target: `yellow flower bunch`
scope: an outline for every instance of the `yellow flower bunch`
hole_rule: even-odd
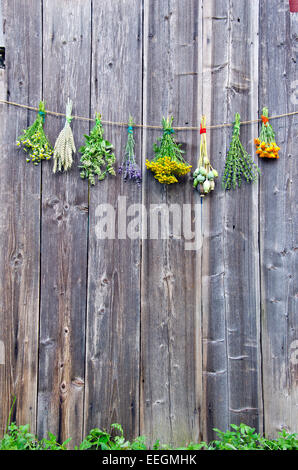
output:
[[[257,149],[256,152],[260,158],[271,158],[278,159],[279,155],[278,153],[280,149],[275,141],[275,134],[269,122],[268,113],[268,108],[263,108],[263,112],[261,117],[262,119],[262,126],[260,136],[254,140]]]
[[[22,135],[18,137],[16,145],[23,148],[23,149],[27,154],[26,162],[32,161],[33,165],[37,165],[43,160],[49,160],[53,154],[53,150],[51,145],[48,140],[44,132],[43,126],[45,117],[45,106],[43,100],[39,104],[39,109],[37,117],[33,124],[23,131]]]
[[[154,177],[161,183],[170,184],[178,182],[177,178],[186,175],[190,170],[192,166],[185,163],[176,161],[167,156],[166,156],[152,161],[146,160],[146,167],[154,173]]]
[[[153,148],[156,155],[152,161],[146,160],[146,167],[154,173],[154,178],[163,184],[172,184],[178,182],[178,178],[183,176],[190,172],[192,166],[186,163],[182,156],[182,151],[177,143],[173,139],[174,130],[172,128],[172,124],[173,118],[162,120],[163,128],[163,136],[160,140],[161,142],[159,147],[156,143]]]

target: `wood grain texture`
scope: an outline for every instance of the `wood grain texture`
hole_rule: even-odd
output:
[[[133,437],[139,433],[139,372],[140,288],[140,239],[133,240],[121,234],[118,217],[124,215],[131,204],[136,204],[141,201],[141,189],[131,182],[123,183],[119,177],[108,176],[105,180],[90,188],[90,205],[88,302],[86,363],[85,432],[96,426],[109,428],[110,424],[117,422],[123,424],[126,436]],[[104,1],[93,2],[92,23],[91,115],[94,116],[96,111],[101,113],[104,120],[128,122],[129,114],[139,123],[142,119],[142,3],[136,0],[117,2]],[[100,205],[108,203],[116,216],[116,239],[100,239],[97,229],[100,223]],[[106,126],[105,137],[114,145],[118,166],[124,156],[127,134],[126,128]],[[136,157],[139,162],[141,152],[140,131],[136,131]]]
[[[262,421],[262,407],[260,373],[259,314],[258,201],[258,185],[251,186],[244,183],[241,188],[227,193],[218,184],[217,191],[203,205],[203,256],[202,267],[204,392],[205,402],[204,437],[208,439],[214,438],[213,427],[226,429],[230,423],[244,422],[257,427]],[[236,111],[240,112],[242,120],[256,119],[257,115],[258,49],[257,35],[258,23],[258,2],[250,3],[243,1],[217,1],[203,6],[204,55],[203,80],[203,108],[209,110],[213,123],[233,122]],[[223,174],[225,159],[231,136],[230,130],[219,132],[215,130],[212,134],[210,153],[214,166]],[[253,137],[256,130],[255,126],[242,127],[241,134],[242,142],[249,152],[253,152]],[[207,91],[211,82],[211,92]]]
[[[40,349],[38,403],[38,432],[40,436],[45,436],[49,430],[63,440],[71,436],[72,440],[71,446],[81,441],[83,428],[84,400],[85,346],[87,251],[88,223],[88,186],[80,179],[78,165],[80,154],[76,153],[72,170],[63,174],[52,174],[53,161],[43,164],[42,183],[42,211],[41,240],[42,245],[41,268]],[[73,113],[85,116],[89,115],[90,82],[85,78],[90,69],[91,27],[91,2],[83,0],[72,2],[66,0],[52,1],[43,1],[43,48],[44,68],[43,93],[48,109],[65,112],[65,105],[69,96],[74,102]],[[46,131],[53,145],[65,122],[63,118],[50,118],[46,125]],[[75,120],[72,124],[75,141],[78,149],[82,142],[83,133],[88,133],[89,123]],[[78,84],[82,87],[83,92],[79,93]]]
[[[199,433],[199,400],[196,395],[196,359],[196,333],[194,326],[197,312],[196,305],[196,286],[199,281],[195,278],[196,260],[196,251],[185,251],[185,236],[175,236],[175,226],[170,226],[170,235],[169,239],[144,240],[142,251],[142,289],[141,344],[142,366],[141,399],[141,432],[153,440],[158,438],[164,441],[166,435],[168,441],[176,444],[198,439]],[[198,6],[196,1],[144,1],[144,123],[159,123],[163,115],[175,116],[175,125],[186,125],[191,122],[197,122],[198,27]],[[173,204],[179,205],[174,211],[183,210],[183,205],[192,204],[196,201],[188,179],[183,183],[166,188],[158,183],[150,172],[145,172],[143,201],[149,211],[153,206],[170,209]],[[196,165],[198,134],[179,133],[178,139],[186,151],[186,160]],[[160,132],[147,131],[144,136],[143,155],[143,165],[146,158],[153,158],[152,144],[160,136]]]
[[[260,362],[259,323],[260,314],[259,283],[258,222],[258,182],[251,185],[244,182],[238,192],[230,191],[225,194],[224,238],[223,243],[225,258],[225,279],[226,331],[228,366],[229,406],[229,422],[239,424],[244,422],[257,429],[262,421],[262,399],[260,381],[261,366]],[[258,115],[257,85],[258,81],[258,2],[235,1],[230,0],[229,5],[229,39],[230,43],[227,90],[227,122],[233,122],[236,111],[239,111],[243,121],[256,119]],[[257,126],[242,126],[241,137],[244,146],[250,154],[254,153],[254,138],[257,132]]]
[[[0,111],[0,435],[4,430],[13,396],[18,397],[12,418],[19,424],[29,423],[41,438],[50,430],[62,441],[71,435],[73,447],[93,427],[109,428],[112,423],[121,422],[128,439],[144,433],[150,442],[157,440],[175,445],[214,438],[213,427],[226,430],[230,424],[244,422],[273,437],[282,429],[297,431],[298,376],[297,271],[297,212],[296,208],[298,121],[297,116],[273,121],[281,156],[278,161],[258,161],[263,175],[258,183],[225,193],[217,179],[215,191],[202,201],[192,189],[190,176],[177,186],[163,188],[145,168],[145,160],[153,156],[152,145],[162,133],[151,129],[135,130],[137,161],[142,165],[144,182],[141,188],[112,176],[92,187],[79,178],[79,153],[69,174],[52,175],[52,162],[43,162],[39,168],[25,163],[25,155],[14,146],[17,135],[35,119],[35,113],[1,104]],[[74,114],[93,118],[97,110],[105,120],[127,122],[130,113],[137,123],[160,125],[162,116],[173,115],[177,126],[198,125],[202,114],[207,115],[207,125],[233,121],[237,110],[243,120],[256,119],[267,104],[271,115],[297,111],[297,15],[289,13],[288,2],[280,0],[121,0],[110,2],[106,0],[1,0],[0,5],[0,46],[6,46],[6,69],[0,69],[0,98],[35,106],[43,96],[49,109],[63,113],[68,96],[74,101]],[[208,131],[208,148],[212,164],[222,176],[232,128]],[[175,134],[186,152],[186,159],[196,168],[200,134],[189,130]],[[105,126],[105,137],[114,144],[118,167],[124,155],[127,133],[126,127]],[[150,240],[154,211],[169,212],[169,237]],[[115,216],[115,239],[101,239],[99,229],[106,208]],[[255,154],[253,139],[260,132],[257,125],[241,126],[241,139],[248,152]],[[63,118],[47,116],[45,128],[53,144],[64,123]],[[93,124],[75,120],[72,125],[78,148]],[[198,244],[187,251],[186,224],[189,213]],[[126,236],[125,227],[132,227],[144,206],[140,225],[144,238]]]
[[[202,379],[203,387],[201,427],[204,439],[208,440],[214,437],[213,428],[226,429],[229,423],[227,345],[225,294],[224,278],[225,274],[225,254],[223,248],[224,227],[223,222],[225,214],[224,197],[220,181],[216,181],[216,190],[204,199],[202,207],[202,230],[201,281],[202,296],[201,305],[202,327],[203,371]],[[201,2],[201,55],[200,96],[201,112],[212,118],[213,123],[226,122],[227,105],[225,85],[228,79],[228,64],[229,38],[227,34],[228,26],[227,1]],[[212,163],[221,176],[224,168],[225,152],[228,142],[228,134],[215,130],[207,134],[209,154]]]
[[[1,106],[1,134],[0,185],[1,189],[0,208],[0,261],[1,265],[0,280],[0,340],[4,343],[5,355],[5,364],[0,364],[0,434],[4,431],[13,397],[17,399],[12,418],[20,423],[29,423],[34,432],[36,427],[39,305],[40,201],[40,169],[26,163],[26,155],[15,146],[16,139],[29,124],[33,123],[35,117],[34,113],[11,107]],[[41,27],[41,2],[30,0],[25,4],[19,0],[2,1],[3,37],[6,49],[6,69],[1,69],[1,99],[13,99],[24,104],[37,104],[41,97],[42,84]],[[17,28],[14,22],[19,17]],[[28,8],[32,12],[27,15]]]
[[[283,429],[297,432],[298,377],[297,350],[298,329],[297,316],[297,163],[298,122],[297,117],[277,120],[272,122],[276,135],[276,141],[281,148],[279,161],[261,161],[263,178],[260,188],[260,228],[261,270],[263,377],[265,424],[265,432],[270,436],[274,436]],[[260,81],[259,94],[260,112],[263,105],[269,106],[270,115],[290,112],[297,110],[297,99],[295,93],[297,89],[297,46],[298,24],[297,15],[289,13],[287,5],[277,0],[273,0],[269,6],[267,2],[261,2],[260,17],[267,20],[260,22]]]

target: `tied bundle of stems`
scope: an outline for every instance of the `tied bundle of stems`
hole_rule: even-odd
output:
[[[18,137],[16,144],[22,147],[27,154],[26,162],[32,161],[33,165],[37,165],[43,160],[49,160],[53,153],[53,149],[44,132],[44,128],[43,127],[45,119],[46,112],[45,111],[45,105],[43,101],[40,101],[39,106],[38,114],[34,123],[25,130],[24,130],[22,135]]]
[[[66,120],[64,128],[61,131],[56,141],[54,148],[53,158],[54,162],[53,167],[53,173],[64,171],[65,172],[71,168],[73,161],[72,154],[76,152],[76,149],[73,135],[72,130],[70,125],[72,120],[71,114],[72,110],[72,101],[68,100],[66,107]]]
[[[236,186],[240,187],[243,179],[244,179],[249,183],[255,182],[260,172],[260,171],[252,158],[244,148],[240,140],[240,114],[236,112],[232,139],[226,160],[223,181],[223,187],[225,190],[236,189]]]
[[[124,181],[130,180],[137,183],[140,187],[142,179],[141,171],[135,160],[135,150],[134,152],[135,143],[133,133],[133,120],[131,115],[129,119],[128,131],[127,144],[126,144],[124,160],[123,161],[119,168],[118,173],[122,175]]]
[[[178,178],[185,175],[190,172],[191,166],[186,162],[182,156],[183,152],[180,145],[175,142],[173,135],[174,135],[174,131],[172,127],[173,117],[165,119],[165,118],[162,119],[163,132],[163,136],[159,139],[160,145],[154,143],[153,149],[155,154],[155,158],[152,161],[146,160],[146,167],[154,173],[154,178],[163,184],[170,184],[178,182]]]
[[[79,167],[81,170],[80,175],[82,179],[88,179],[91,185],[95,185],[95,175],[100,181],[105,178],[107,174],[111,175],[115,175],[115,171],[113,166],[116,160],[113,151],[113,145],[103,137],[104,133],[100,114],[96,113],[95,125],[92,129],[89,136],[88,135],[84,135],[86,141],[84,146],[79,149],[79,152],[83,154],[80,160],[81,164]]]
[[[269,122],[268,112],[268,108],[265,107],[261,116],[262,120],[262,125],[261,132],[259,138],[255,139],[255,144],[257,149],[256,152],[261,158],[271,158],[278,159],[279,155],[278,153],[280,149],[277,145],[275,139],[275,134],[272,127]]]
[[[206,130],[206,117],[202,115],[200,132],[201,136],[200,151],[200,156],[198,162],[197,167],[193,174],[193,187],[199,191],[202,197],[207,194],[215,188],[215,180],[218,176],[218,172],[212,167],[210,161],[208,157],[207,147]]]

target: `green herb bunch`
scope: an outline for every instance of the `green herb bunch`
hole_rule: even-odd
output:
[[[160,145],[153,143],[153,150],[155,154],[155,160],[166,156],[170,157],[179,161],[185,162],[182,156],[184,152],[181,148],[181,144],[176,143],[174,136],[175,132],[172,126],[173,122],[173,117],[167,117],[167,119],[163,117],[162,119],[163,135],[157,139],[160,143]]]
[[[104,139],[103,135],[104,133],[101,121],[101,117],[98,112],[96,115],[96,123],[89,135],[84,135],[86,141],[84,146],[82,146],[78,151],[83,154],[80,160],[81,164],[79,167],[82,169],[80,175],[82,179],[88,179],[91,185],[95,185],[95,177],[97,174],[98,180],[103,180],[107,174],[115,175],[115,171],[113,165],[116,159],[114,153],[112,153],[113,145],[108,141]]]
[[[243,179],[250,183],[254,182],[257,178],[260,172],[260,171],[252,158],[244,148],[240,140],[240,117],[239,113],[236,113],[235,118],[233,134],[232,139],[226,160],[223,178],[223,188],[227,190],[232,188],[235,189],[237,185],[240,187]]]
[[[49,160],[53,153],[53,149],[44,132],[43,126],[45,118],[45,105],[43,101],[40,101],[39,105],[39,109],[37,117],[33,124],[23,131],[22,135],[18,137],[16,144],[22,147],[27,154],[26,162],[32,161],[33,165],[37,165],[43,160]]]

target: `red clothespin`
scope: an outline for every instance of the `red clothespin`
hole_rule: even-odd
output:
[[[290,9],[291,10],[289,11],[293,13],[298,12],[298,0],[289,0]]]
[[[205,133],[206,135],[206,128],[203,128],[201,123],[200,128],[200,134],[204,134]]]

